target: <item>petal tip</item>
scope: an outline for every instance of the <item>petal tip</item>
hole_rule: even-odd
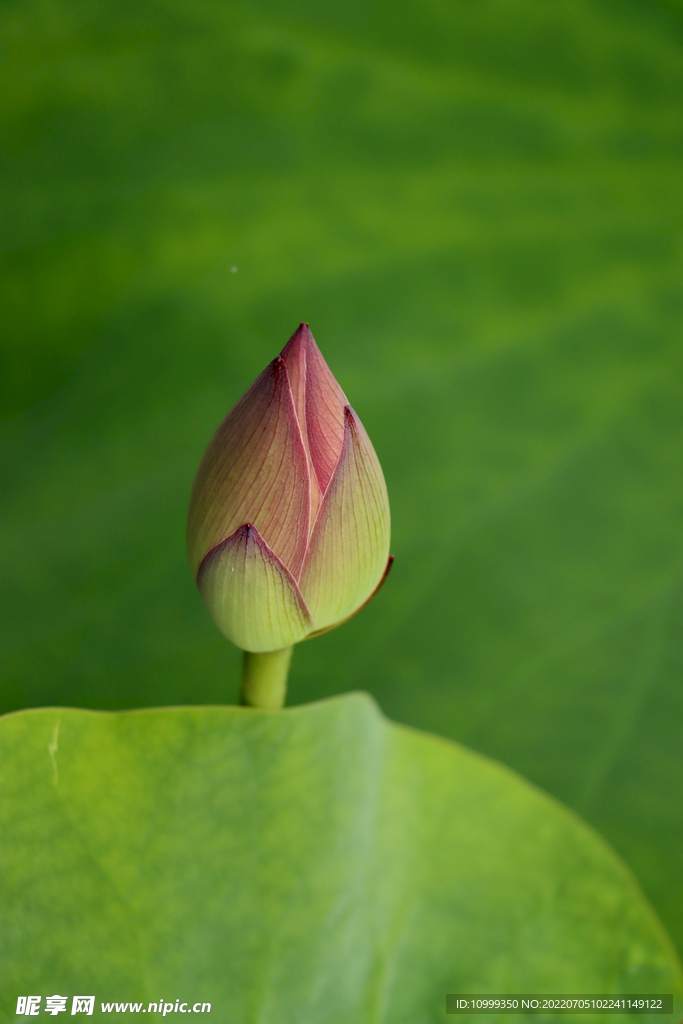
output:
[[[288,356],[292,356],[297,351],[302,348],[307,349],[312,345],[317,348],[316,344],[307,322],[302,321],[291,336],[278,357],[286,360]]]

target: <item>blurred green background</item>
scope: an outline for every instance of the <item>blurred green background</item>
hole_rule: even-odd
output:
[[[49,703],[105,708],[236,701],[240,656],[208,620],[186,565],[183,530],[193,474],[215,426],[302,320],[308,320],[326,358],[368,429],[384,467],[392,502],[395,569],[380,596],[351,624],[296,649],[289,696],[293,704],[356,688],[373,692],[388,716],[456,739],[505,762],[574,808],[605,835],[631,865],[675,940],[683,948],[683,687],[681,541],[683,534],[683,250],[683,5],[661,0],[310,0],[227,2],[216,0],[5,0],[1,11],[3,131],[1,521],[1,711]]]

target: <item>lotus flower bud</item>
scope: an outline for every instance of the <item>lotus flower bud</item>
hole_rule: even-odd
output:
[[[188,544],[190,562],[201,595],[218,628],[238,646],[252,653],[278,650],[340,624],[358,611],[381,585],[389,567],[390,518],[387,491],[382,471],[370,440],[320,353],[307,324],[301,324],[278,357],[268,366],[232,409],[210,442],[196,476],[189,509]]]

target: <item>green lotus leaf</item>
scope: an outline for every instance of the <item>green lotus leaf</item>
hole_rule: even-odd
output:
[[[209,1002],[211,1020],[234,1024],[293,1022],[300,1024],[428,1024],[445,1020],[446,994],[472,992],[673,993],[676,1014],[682,1009],[680,968],[670,943],[630,873],[600,837],[565,808],[502,766],[446,741],[389,723],[366,695],[354,694],[273,714],[232,707],[170,708],[114,714],[51,708],[17,713],[0,720],[0,825],[2,832],[0,1020],[13,1020],[18,995],[91,994],[100,1002]]]

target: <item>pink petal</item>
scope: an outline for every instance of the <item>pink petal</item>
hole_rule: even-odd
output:
[[[324,494],[334,471],[341,451],[344,434],[344,409],[347,404],[346,397],[329,369],[309,329],[308,324],[302,323],[286,345],[281,354],[286,363],[292,386],[292,391],[300,423],[305,423],[311,461],[320,490]]]
[[[306,352],[305,331],[306,325],[301,324],[281,353],[286,365],[296,413],[307,455],[310,486],[310,519],[311,527],[315,520],[322,496],[311,457],[306,424]]]
[[[190,505],[188,528],[188,544],[192,568],[195,574],[205,554],[247,522],[256,526],[262,538],[295,578],[299,576],[309,534],[310,508],[308,461],[296,415],[285,364],[279,356],[266,369],[238,402],[217,430],[204,455],[195,480]]]
[[[302,639],[314,629],[314,624],[295,580],[252,525],[244,524],[209,552],[202,561],[197,576],[198,588],[216,625],[234,643],[245,650],[258,652],[282,649]]]
[[[343,446],[339,461],[320,508],[312,533],[300,580],[301,591],[319,630],[337,624],[357,611],[373,593],[386,571],[389,554],[390,522],[388,498],[382,471],[371,443],[362,425],[350,408],[346,407]]]

